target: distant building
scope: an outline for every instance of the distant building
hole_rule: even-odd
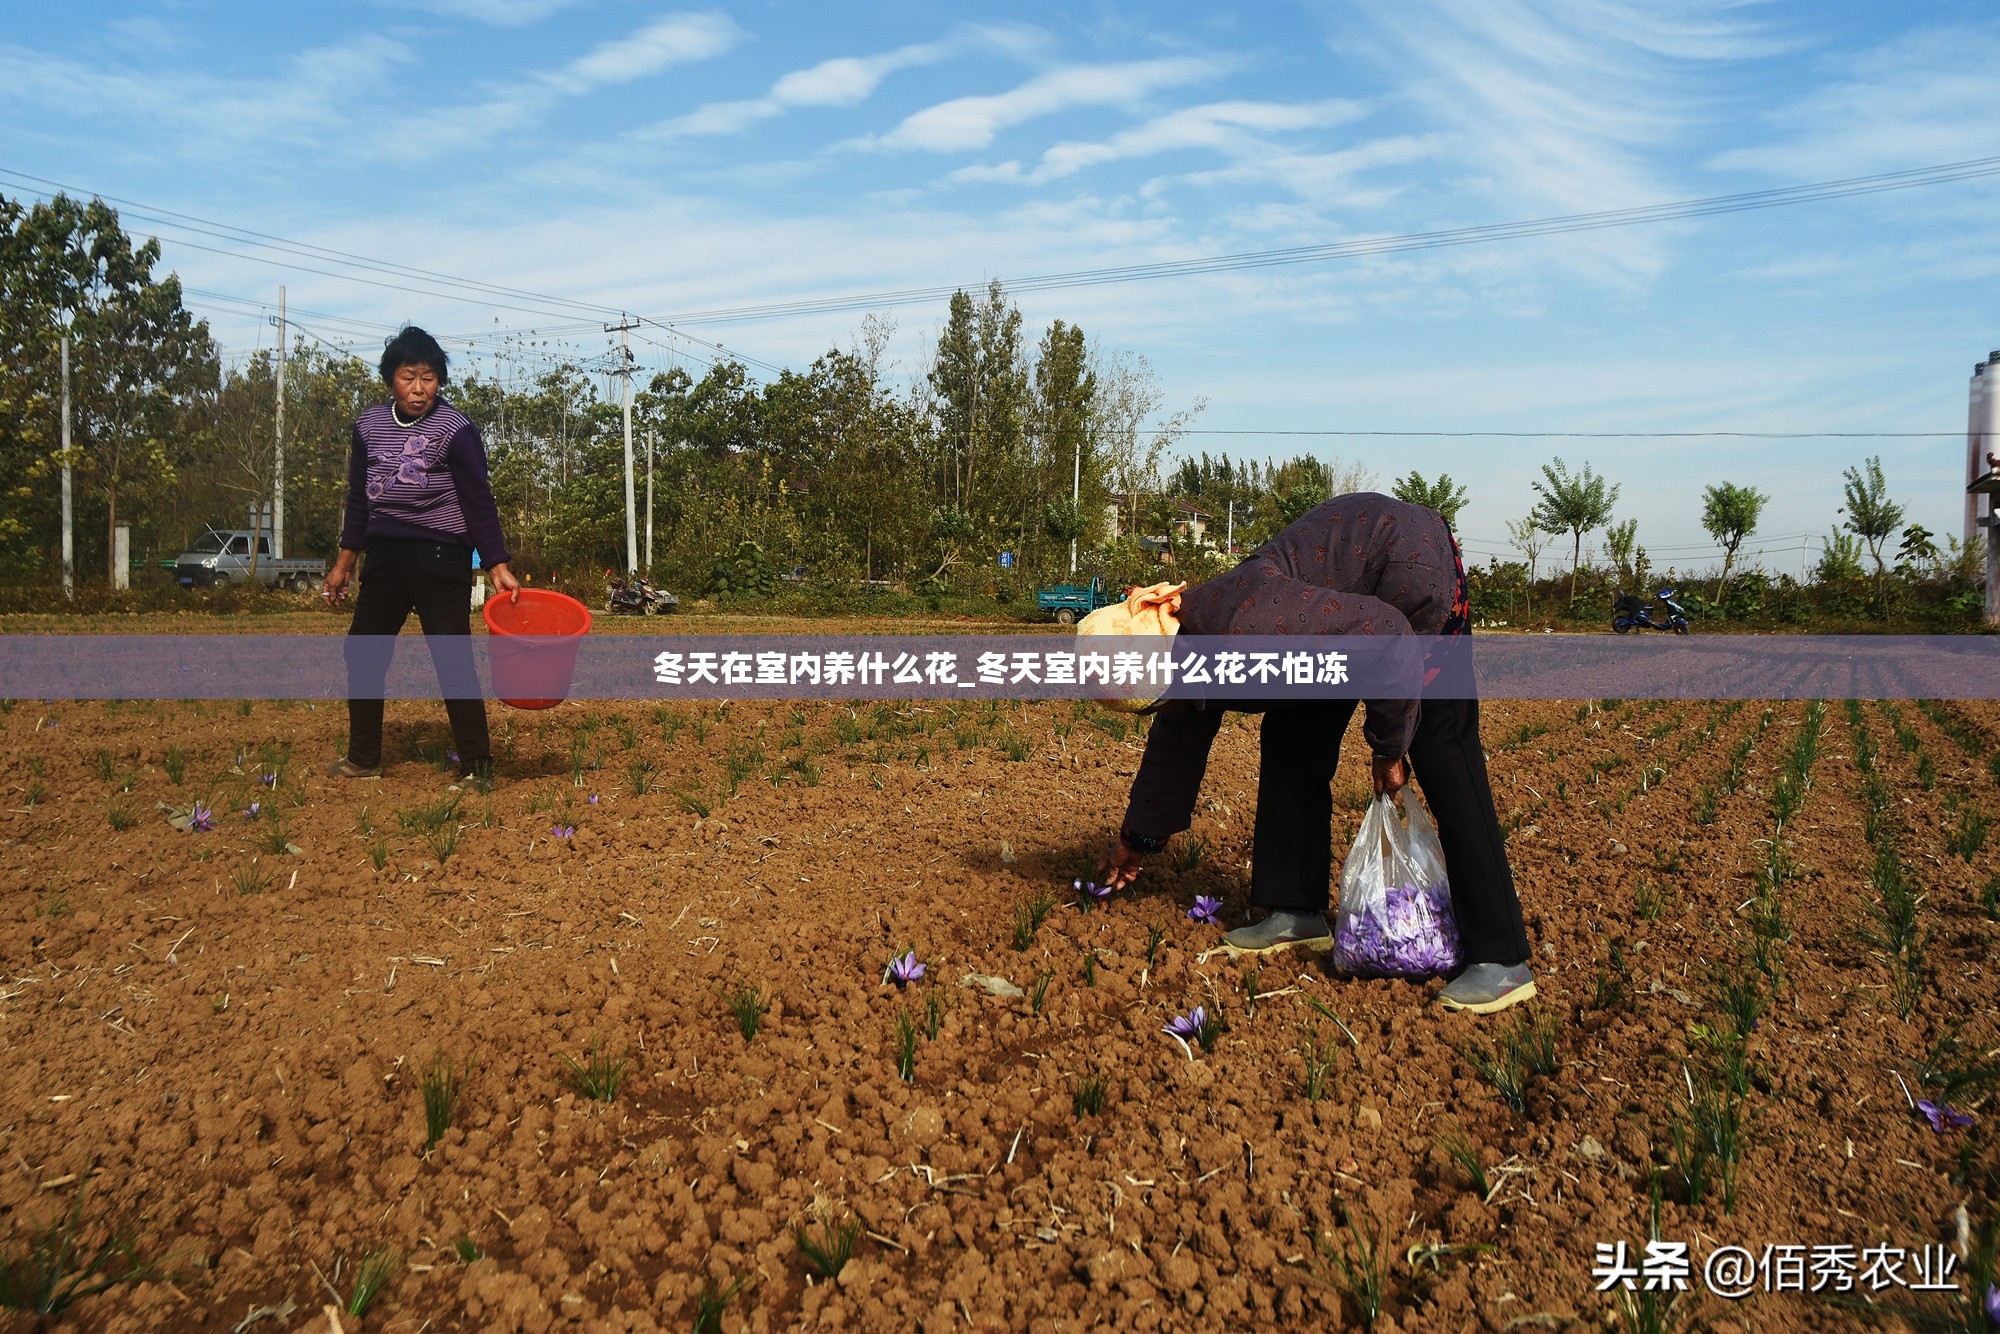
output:
[[[1172,522],[1174,538],[1190,540],[1202,545],[1210,545],[1207,535],[1213,516],[1188,502],[1176,499],[1175,512]]]
[[[1190,541],[1206,546],[1215,545],[1208,533],[1214,520],[1212,514],[1184,500],[1174,499],[1169,534],[1138,534],[1151,550],[1163,550],[1169,540]],[[1114,540],[1135,530],[1136,526],[1128,521],[1131,497],[1110,500],[1105,507],[1105,522],[1110,535]]]

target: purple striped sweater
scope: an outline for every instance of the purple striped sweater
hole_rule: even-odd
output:
[[[431,411],[413,425],[402,425],[387,402],[365,410],[354,423],[350,457],[347,501],[340,547],[362,551],[373,537],[441,542],[472,546],[488,568],[509,560],[490,483],[486,454],[478,428],[459,411],[440,399]]]

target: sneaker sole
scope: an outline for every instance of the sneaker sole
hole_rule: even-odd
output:
[[[1220,948],[1231,958],[1264,956],[1280,953],[1299,947],[1316,953],[1327,953],[1333,949],[1333,937],[1330,933],[1323,936],[1276,942],[1270,946],[1256,947],[1239,946],[1224,940]]]
[[[1515,988],[1492,1000],[1480,1002],[1463,1002],[1440,995],[1439,1002],[1446,1010],[1467,1012],[1475,1014],[1487,1014],[1499,1012],[1521,1002],[1534,998],[1538,994],[1533,980]]]

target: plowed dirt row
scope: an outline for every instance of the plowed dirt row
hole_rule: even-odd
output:
[[[371,1310],[344,1329],[687,1328],[707,1282],[729,1328],[1001,1329],[1339,1327],[1357,1316],[1330,1258],[1377,1230],[1388,1261],[1384,1329],[1602,1328],[1613,1308],[1589,1274],[1597,1244],[1648,1236],[1651,1180],[1661,1183],[1661,1235],[1693,1246],[1950,1243],[1989,1149],[1987,1104],[1970,1131],[1934,1133],[1899,1088],[1954,1026],[1972,1054],[2000,1047],[1991,964],[1997,929],[1980,900],[1993,858],[1947,851],[1960,826],[1943,797],[2000,813],[2000,786],[1909,704],[1901,712],[1938,768],[1929,791],[1876,707],[1866,709],[1932,929],[1928,985],[1906,1021],[1884,1004],[1889,975],[1863,936],[1872,902],[1848,719],[1832,704],[1803,810],[1786,825],[1782,969],[1749,1043],[1748,1133],[1732,1212],[1713,1190],[1691,1205],[1672,1151],[1723,972],[1750,957],[1752,899],[1774,835],[1770,792],[1807,716],[1799,705],[1632,704],[1486,703],[1485,732],[1557,1059],[1512,1112],[1469,1059],[1511,1032],[1516,1018],[1443,1015],[1432,983],[1342,980],[1303,958],[1250,969],[1209,952],[1219,933],[1184,916],[1196,893],[1221,896],[1229,925],[1245,918],[1258,719],[1224,727],[1192,833],[1110,904],[1085,912],[1069,891],[1114,829],[1144,734],[1087,706],[577,706],[504,718],[502,780],[492,793],[450,792],[437,706],[391,704],[390,774],[362,784],[324,778],[345,716],[304,705],[14,705],[0,716],[4,848],[0,1237],[61,1214],[87,1176],[86,1224],[135,1219],[140,1254],[172,1256],[173,1279],[124,1285],[73,1306],[62,1328],[190,1328],[329,1328],[321,1307],[349,1297],[361,1256],[387,1246],[400,1261]],[[1853,1315],[1821,1298],[1764,1293],[1736,1303],[1695,1292],[1674,1315],[1681,1328],[1849,1328]],[[440,1057],[465,1074],[456,1122],[428,1154],[420,1074]],[[854,1220],[856,1250],[835,1282],[814,1276],[794,1235]],[[1339,852],[1366,802],[1366,756],[1353,735],[1335,780]],[[614,1100],[583,1097],[560,1077],[592,1051],[625,1062]],[[1226,1029],[1193,1058],[1159,1029],[1197,1004],[1220,1009]],[[1493,1187],[1483,1199],[1438,1142],[1456,1133],[1472,1146]],[[751,1041],[724,1000],[747,987],[770,1005]],[[927,973],[905,989],[882,982],[888,959],[912,949]],[[1017,913],[1044,891],[1061,901],[1016,949]],[[1736,791],[1703,800],[1746,737],[1752,742]],[[1331,1053],[1323,1098],[1306,1097],[1307,1055]],[[215,811],[210,831],[168,827],[197,798]],[[916,1032],[910,1080],[898,1076],[902,1020]],[[1992,705],[1956,706],[1993,736]]]

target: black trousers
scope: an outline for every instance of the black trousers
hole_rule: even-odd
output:
[[[1444,853],[1456,920],[1468,963],[1523,963],[1531,953],[1492,796],[1479,735],[1477,700],[1425,700],[1408,758],[1413,774],[1433,812]],[[1263,717],[1252,880],[1252,904],[1297,912],[1323,912],[1328,908],[1333,870],[1331,781],[1337,764],[1341,739],[1357,706],[1354,700],[1327,700],[1269,710]]]
[[[470,645],[471,548],[460,544],[378,539],[367,547],[359,576],[359,591],[348,636],[396,636],[413,609],[429,645],[463,771],[490,766],[490,741],[484,699],[476,693],[478,679]],[[371,768],[381,763],[384,710],[382,692],[388,665],[388,655],[350,645],[346,658],[350,693],[348,761]]]

